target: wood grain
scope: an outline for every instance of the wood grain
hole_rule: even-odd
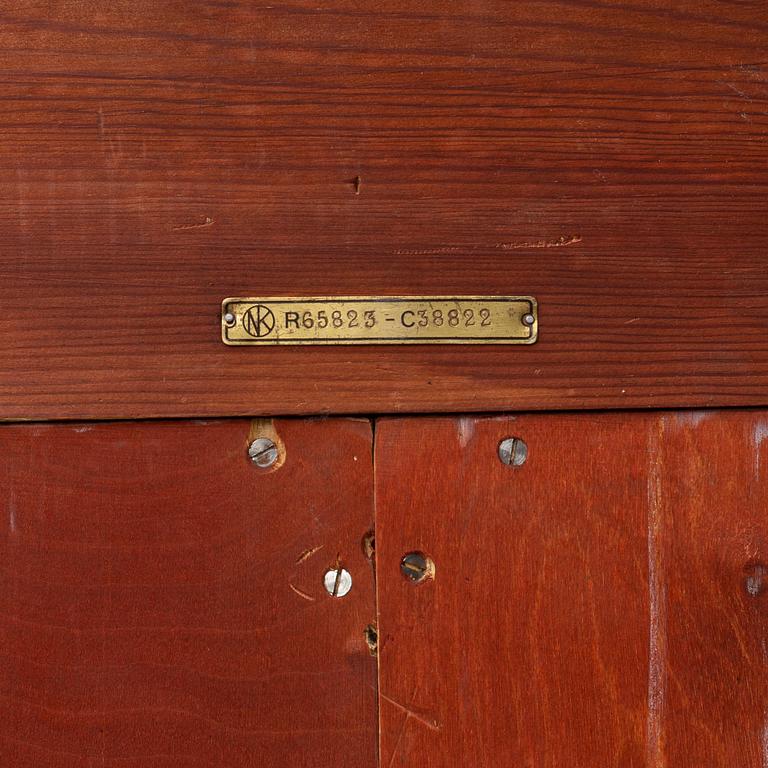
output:
[[[660,745],[670,766],[698,765],[764,767],[768,761],[768,615],[766,608],[768,529],[764,502],[768,488],[768,413],[704,413],[668,416],[659,420],[659,461],[655,474],[659,499],[655,545],[658,628],[666,634],[665,644],[658,646],[658,702],[657,727]]]
[[[372,573],[359,542],[372,524],[371,430],[367,421],[278,421],[275,427],[286,449],[284,466],[272,472],[256,469],[246,457],[250,421],[27,426],[0,428],[2,511],[0,518],[0,765],[18,768],[190,768],[200,766],[283,766],[376,768],[376,666],[363,637],[375,614]],[[342,599],[329,596],[323,586],[323,573],[339,559],[353,575],[353,590]]]
[[[564,766],[686,768],[690,766],[764,768],[766,755],[768,677],[764,658],[767,525],[762,502],[768,486],[765,412],[700,412],[684,414],[527,415],[522,417],[387,419],[378,424],[376,447],[378,608],[380,639],[380,737],[382,765],[432,768],[489,764],[558,768]],[[435,559],[435,580],[414,586],[399,574],[400,557],[415,549]],[[527,441],[530,456],[523,467],[507,468],[495,456],[499,440],[512,434]]]
[[[326,8],[303,0],[272,6],[237,0],[30,1],[0,6],[0,419],[52,419],[339,412],[464,411],[527,409],[768,404],[768,273],[765,268],[768,99],[767,13],[763,3],[708,0],[613,2],[582,0],[466,3],[341,0]],[[540,342],[530,348],[227,349],[219,340],[219,301],[229,295],[327,295],[364,294],[531,294],[540,301]]]

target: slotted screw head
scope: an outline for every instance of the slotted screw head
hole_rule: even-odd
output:
[[[434,563],[431,558],[421,552],[416,551],[408,553],[401,559],[400,566],[401,572],[405,578],[415,583],[419,583],[426,580],[434,577]]]
[[[276,445],[271,439],[262,437],[255,440],[251,443],[248,450],[248,454],[253,463],[262,468],[268,468],[274,465],[278,458],[279,453]]]
[[[352,584],[352,578],[350,573],[341,566],[337,566],[328,570],[324,575],[324,586],[329,595],[340,598],[345,596],[351,590]]]
[[[527,445],[522,439],[513,437],[503,439],[499,444],[498,449],[499,459],[506,465],[518,467],[523,465],[527,461],[528,450]]]

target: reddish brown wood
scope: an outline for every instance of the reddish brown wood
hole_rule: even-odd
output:
[[[344,766],[375,768],[376,668],[363,635],[375,612],[371,569],[359,542],[372,523],[371,431],[368,421],[279,421],[276,428],[286,447],[285,465],[273,472],[258,471],[245,456],[250,422],[22,426],[0,427],[2,510],[0,518],[0,765],[16,768],[167,768],[201,766]],[[354,576],[353,590],[343,599],[330,597],[323,588],[323,573],[339,559]]]
[[[659,710],[656,719],[660,750],[670,767],[695,765],[764,767],[768,762],[768,614],[766,607],[768,580],[768,521],[765,508],[768,478],[768,412],[670,415],[657,420],[658,465],[651,464],[651,480],[657,483],[655,563],[657,629],[666,642],[657,644]]]
[[[438,768],[461,765],[524,765],[539,768],[631,766],[682,768],[693,766],[764,768],[768,728],[765,652],[768,525],[762,504],[768,486],[765,412],[685,414],[539,415],[493,418],[388,419],[377,427],[376,455],[381,765]],[[435,580],[415,586],[398,573],[402,554],[422,549],[435,560]],[[530,448],[528,462],[521,468],[506,467],[496,458],[497,442],[510,434],[524,438]]]
[[[243,0],[26,1],[0,8],[0,308],[0,419],[287,413],[768,404],[768,274],[765,269],[767,152],[766,8],[762,3],[694,0],[618,3],[602,0],[462,3],[345,0],[322,6],[307,0],[266,5]],[[219,301],[230,294],[523,293],[540,299],[540,342],[529,348],[410,348],[230,349],[219,342]]]

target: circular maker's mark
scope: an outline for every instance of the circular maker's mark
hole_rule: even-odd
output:
[[[271,309],[264,305],[258,304],[250,307],[243,313],[242,324],[245,331],[251,336],[255,338],[262,338],[268,335],[274,330],[275,324],[275,318]]]

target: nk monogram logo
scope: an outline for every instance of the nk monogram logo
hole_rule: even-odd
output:
[[[251,336],[255,338],[261,338],[267,336],[274,330],[275,324],[275,318],[273,313],[270,308],[262,304],[258,304],[248,308],[244,313],[242,317],[242,324],[245,331]]]

